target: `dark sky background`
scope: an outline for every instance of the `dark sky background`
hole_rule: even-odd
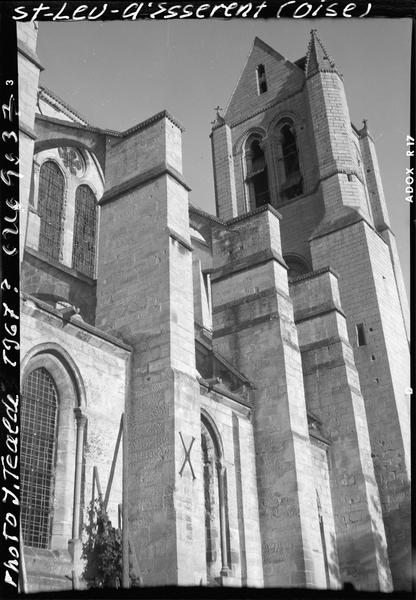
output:
[[[92,125],[117,130],[124,130],[165,108],[184,125],[183,147],[184,175],[191,188],[190,202],[214,214],[214,195],[209,134],[217,105],[226,107],[256,35],[290,60],[296,60],[306,53],[311,27],[316,28],[320,38],[343,73],[351,119],[356,126],[361,127],[363,118],[367,118],[369,128],[375,140],[393,230],[396,235],[406,284],[409,290],[409,205],[405,202],[406,136],[409,132],[411,19],[380,19],[299,20],[279,19],[190,20],[56,23],[44,22],[39,23],[38,53],[44,68],[40,82],[54,91],[83,115]]]

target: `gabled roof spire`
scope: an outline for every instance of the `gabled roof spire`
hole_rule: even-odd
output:
[[[320,71],[329,72],[336,72],[341,76],[335,65],[334,61],[328,53],[326,49],[317,35],[317,29],[311,29],[311,36],[306,57],[306,62],[305,71],[306,77],[309,77]]]

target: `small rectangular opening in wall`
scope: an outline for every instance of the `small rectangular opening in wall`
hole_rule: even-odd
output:
[[[357,346],[363,346],[367,344],[366,339],[364,325],[363,323],[358,323],[360,324],[356,324],[356,330]]]
[[[256,71],[257,79],[257,90],[259,95],[263,93],[267,92],[267,82],[266,77],[265,68],[263,64],[259,64],[257,67]]]

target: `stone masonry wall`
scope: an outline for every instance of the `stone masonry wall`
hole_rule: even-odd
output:
[[[21,285],[22,291],[48,301],[48,297],[56,297],[76,306],[84,320],[90,324],[94,324],[95,319],[96,287],[95,281],[85,276],[81,275],[75,271],[58,263],[53,264],[49,261],[45,261],[42,256],[33,250],[26,249],[21,274]]]
[[[254,423],[264,578],[265,586],[326,586],[316,503],[309,500],[316,495],[312,477],[312,466],[301,373],[301,364],[288,289],[286,269],[281,262],[279,220],[268,207],[242,218],[229,222],[229,230],[214,231],[213,313],[214,325],[213,342],[216,349],[249,377],[256,384]]]
[[[391,578],[387,555],[387,547],[380,505],[380,500],[374,474],[365,408],[353,359],[335,276],[328,270],[299,278],[291,284],[291,295],[294,305],[302,359],[307,407],[321,420],[323,429],[330,441],[329,452],[331,494],[334,510],[340,572],[342,581],[351,581],[360,589],[391,590]]]
[[[25,372],[34,364],[37,369],[43,364],[47,366],[50,359],[59,362],[64,370],[69,372],[71,377],[75,377],[67,357],[72,361],[76,368],[85,393],[85,398],[77,400],[74,389],[73,408],[80,402],[82,414],[87,418],[84,441],[83,459],[84,463],[81,487],[81,524],[86,522],[88,505],[92,496],[93,466],[97,467],[103,494],[107,487],[121,416],[125,409],[126,379],[126,365],[130,352],[126,347],[105,340],[100,336],[79,326],[76,321],[64,322],[58,311],[48,308],[41,308],[30,300],[24,300],[22,308],[22,322],[21,357]],[[67,537],[62,542],[58,551],[54,546],[52,550],[24,549],[30,592],[69,588],[73,568],[80,575],[83,565],[78,563],[80,548],[75,556],[75,565],[69,552],[72,530],[75,465],[75,432],[71,437],[66,428],[58,430],[58,439],[69,445],[63,452],[68,458],[68,472],[60,488],[55,488],[55,515],[66,513],[65,529]],[[118,505],[122,503],[122,456],[120,448],[108,505],[108,514],[114,526],[118,527]],[[62,469],[62,450],[56,468]],[[74,412],[72,418],[73,423],[72,430],[76,431],[75,416]],[[60,398],[61,402],[71,402],[71,398]]]
[[[328,588],[339,588],[341,584],[341,579],[339,569],[339,564],[336,532],[330,485],[330,476],[328,460],[328,445],[319,439],[311,437],[311,449],[314,472],[314,477],[317,495],[319,499],[322,522],[321,529],[321,539],[324,538],[323,545],[325,545],[326,578]]]
[[[196,378],[191,254],[187,194],[186,186],[181,180],[181,140],[179,128],[163,113],[140,126],[125,140],[108,147],[106,173],[106,190],[101,211],[97,296],[97,324],[105,330],[121,332],[134,348],[131,375],[131,391],[128,412],[129,448],[129,514],[131,538],[137,554],[145,584],[198,584],[205,581],[205,557],[200,551],[204,546],[203,494],[201,462],[193,459],[201,454],[200,431],[199,385]],[[184,448],[189,452],[194,471],[189,467]]]
[[[201,407],[214,421],[221,437],[224,454],[224,464],[227,474],[227,498],[230,562],[231,571],[229,579],[231,585],[259,587],[263,587],[263,569],[261,557],[261,545],[259,525],[257,488],[254,443],[252,425],[249,419],[249,409],[239,406],[235,403],[229,401],[215,392],[208,393],[203,391],[201,398]],[[229,404],[235,404],[234,408],[230,408]]]
[[[318,157],[319,173],[322,180],[322,185],[327,221],[342,215],[342,208],[347,206],[355,209],[371,221],[372,217],[368,204],[364,187],[366,183],[357,177],[357,171],[354,147],[348,107],[343,84],[338,74],[334,72],[319,72],[307,80],[307,88],[311,115],[314,133],[314,141]]]
[[[339,275],[340,298],[347,316],[348,334],[353,346],[354,358],[358,371],[365,404],[375,471],[381,499],[391,567],[395,587],[400,589],[410,584],[410,565],[409,561],[410,543],[408,526],[409,512],[409,467],[410,456],[409,397],[404,393],[409,384],[409,366],[407,341],[388,246],[364,221],[359,223],[313,240],[311,246],[314,268],[321,268],[329,264]],[[359,323],[363,325],[366,344],[358,346],[356,328]]]
[[[18,51],[18,75],[19,97],[19,149],[20,171],[25,176],[20,179],[20,196],[19,201],[21,206],[20,213],[20,257],[22,261],[25,242],[29,199],[31,185],[34,142],[34,123],[39,76],[41,67],[36,53],[37,23],[17,23],[17,32],[18,44],[22,51]]]

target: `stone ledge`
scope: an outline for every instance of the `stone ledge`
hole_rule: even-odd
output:
[[[240,272],[268,262],[274,260],[278,262],[287,270],[288,268],[282,256],[272,249],[268,249],[261,251],[220,267],[214,268],[211,272],[211,278],[212,282],[216,282]]]
[[[40,62],[39,58],[36,53],[31,50],[25,43],[20,40],[18,40],[17,47],[19,52],[26,58],[36,66],[41,71],[45,70],[44,69],[44,68]]]
[[[133,348],[121,340],[111,335],[106,333],[84,321],[77,319],[76,315],[66,319],[62,313],[48,304],[26,293],[22,292],[21,294],[21,298],[24,304],[29,302],[34,304],[37,309],[50,314],[58,318],[62,321],[62,324],[69,323],[76,328],[81,329],[89,333],[94,337],[101,339],[128,352],[132,352]]]
[[[148,183],[165,175],[169,175],[176,181],[186,189],[186,191],[191,191],[191,188],[185,182],[182,174],[166,162],[161,162],[160,164],[121,183],[106,191],[98,204],[102,206],[117,199],[117,198],[133,189],[138,189],[148,184]]]
[[[30,247],[26,246],[24,252],[33,257],[37,260],[59,271],[61,271],[72,277],[81,281],[91,286],[92,287],[96,286],[96,280],[91,278],[86,275],[59,262],[44,256],[39,252]]]
[[[170,237],[181,245],[186,249],[191,252],[193,251],[193,248],[191,244],[182,236],[169,227],[167,227],[167,231],[168,231]]]
[[[336,312],[345,318],[347,317],[341,307],[331,301],[329,302],[298,311],[294,310],[294,320],[296,324],[312,319],[316,318],[335,312]]]
[[[333,220],[328,220],[325,218],[321,221],[308,240],[310,242],[343,229],[347,228],[360,222],[364,222],[373,230],[375,229],[362,214],[352,207],[343,206],[342,213]],[[382,240],[383,239],[380,234],[378,234]]]
[[[19,121],[19,132],[24,134],[31,139],[35,141],[37,140],[37,136],[34,130],[26,125],[22,122],[22,118]]]
[[[242,304],[246,304],[256,300],[279,294],[278,290],[274,287],[270,287],[259,292],[243,297],[231,301],[217,306],[212,309],[212,314],[214,314],[233,308],[237,306],[241,306]]]
[[[225,221],[226,225],[229,226],[241,221],[249,218],[263,212],[269,211],[281,221],[283,217],[271,204],[267,204],[240,215],[239,215],[231,219]]]
[[[200,380],[200,391],[201,395],[208,398],[212,401],[224,405],[245,417],[250,417],[252,410],[252,404],[239,396],[217,385],[211,386]]]
[[[352,349],[352,347],[348,339],[345,338],[338,335],[332,336],[319,341],[308,344],[299,344],[299,346],[301,353],[304,353],[312,351],[318,350],[323,347],[332,345],[340,343],[345,345]]]
[[[295,278],[289,282],[289,285],[294,285],[303,281],[314,278],[326,273],[330,273],[336,277],[338,279],[339,279],[339,275],[333,268],[329,267],[324,267],[324,268],[301,275]]]
[[[213,339],[217,339],[223,337],[227,335],[234,334],[241,330],[256,326],[259,324],[273,320],[280,320],[280,315],[278,311],[274,311],[276,312],[269,313],[263,316],[247,321],[242,322],[238,324],[220,329],[213,332]],[[289,347],[292,344],[288,343]],[[297,351],[299,349],[296,347]]]

